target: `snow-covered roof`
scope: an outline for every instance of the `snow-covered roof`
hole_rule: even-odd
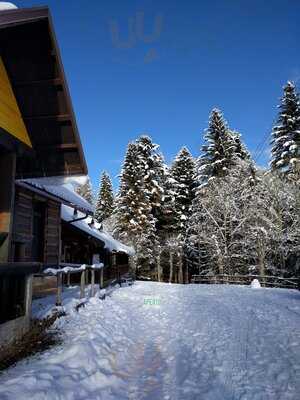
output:
[[[13,9],[17,9],[18,7],[12,3],[10,2],[0,2],[0,11],[10,10]]]
[[[104,242],[106,248],[111,251],[124,252],[130,256],[134,255],[134,250],[130,247],[123,244],[115,239],[108,233],[104,231],[99,230],[101,225],[94,221],[94,228],[89,225],[92,221],[92,217],[88,217],[82,220],[73,222],[72,225],[81,230],[87,233],[100,241]],[[67,222],[71,221],[75,218],[73,214],[74,210],[73,208],[62,204],[61,215],[62,219]],[[76,218],[80,218],[84,216],[84,214],[78,211]]]
[[[60,202],[68,204],[77,209],[86,213],[94,213],[94,208],[91,204],[78,194],[75,191],[75,187],[79,184],[83,182],[86,177],[83,177],[49,177],[26,179],[21,179],[16,181],[17,184],[24,186],[30,189],[36,189],[43,192],[46,196],[48,195],[56,197]]]

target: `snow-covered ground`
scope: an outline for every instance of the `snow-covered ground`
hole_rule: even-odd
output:
[[[126,400],[222,400],[233,399],[250,400],[298,400],[300,396],[300,293],[292,290],[274,289],[253,289],[249,287],[207,285],[172,285],[148,282],[139,282],[134,285],[116,290],[103,301],[96,298],[91,299],[85,307],[57,321],[64,339],[62,344],[22,362],[0,375],[0,400],[54,400],[58,399],[71,400]]]

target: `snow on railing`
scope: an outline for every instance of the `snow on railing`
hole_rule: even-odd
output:
[[[91,271],[91,284],[90,295],[91,297],[95,296],[96,291],[95,286],[95,271],[100,270],[99,289],[100,291],[103,287],[104,282],[103,277],[104,263],[99,263],[91,265],[83,264],[75,264],[61,263],[55,268],[47,268],[39,275],[44,277],[49,276],[57,276],[56,306],[62,306],[62,296],[63,280],[63,276],[66,275],[67,279],[67,286],[70,286],[70,278],[71,274],[81,273],[80,282],[80,296],[81,302],[85,297],[86,272]]]
[[[102,263],[96,263],[91,265],[83,264],[61,263],[54,267],[53,264],[34,276],[47,277],[56,277],[57,281],[56,288],[56,306],[62,306],[62,294],[64,278],[66,276],[66,286],[70,286],[71,282],[71,274],[80,274],[80,303],[84,303],[86,298],[86,288],[87,274],[90,273],[90,291],[89,296],[94,297],[96,293],[95,272],[99,270],[99,277],[98,288],[100,292],[104,287],[104,269],[109,266],[106,266]],[[130,284],[129,280],[132,284],[132,277],[125,278],[124,274],[121,278],[122,272],[122,266],[113,265],[111,269],[117,268],[117,273],[116,278],[110,284],[112,285],[118,283],[120,284],[126,282]]]
[[[48,275],[52,276],[56,275],[55,276],[59,273],[66,273],[64,274],[71,273],[77,273],[81,271],[90,270],[88,269],[99,270],[105,267],[103,263],[99,263],[99,264],[88,265],[84,264],[80,265],[81,264],[60,264],[60,267],[64,267],[62,268],[48,268],[44,270],[42,274],[48,276]]]

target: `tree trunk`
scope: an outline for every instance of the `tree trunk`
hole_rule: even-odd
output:
[[[179,253],[178,264],[179,271],[178,273],[178,277],[179,279],[178,280],[180,284],[181,284],[185,283],[183,281],[183,265],[182,252]]]
[[[221,275],[225,274],[224,273],[224,267],[223,263],[222,258],[220,255],[218,258],[218,273]]]
[[[258,246],[258,256],[259,270],[259,274],[261,277],[265,276],[265,250],[264,245],[262,241],[259,241]],[[265,279],[263,278],[261,278],[261,282],[264,286],[265,284]]]
[[[185,283],[188,284],[189,282],[189,267],[187,262],[186,261],[185,276]]]
[[[170,283],[172,283],[173,271],[173,253],[174,252],[170,251],[170,256],[169,261],[170,267],[169,282]]]
[[[161,268],[161,257],[160,252],[157,256],[157,270],[158,282],[161,282],[161,277],[162,279],[161,274],[162,276],[161,271],[162,273]]]

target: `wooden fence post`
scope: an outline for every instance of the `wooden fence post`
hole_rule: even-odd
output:
[[[57,289],[56,302],[56,306],[61,306],[62,304],[62,272],[58,272],[57,275]]]
[[[70,287],[70,272],[67,272],[67,287]]]
[[[115,277],[114,277],[118,282],[120,281],[119,270],[117,263],[116,256],[116,252],[114,252],[116,251],[112,252],[112,268],[115,274]]]
[[[84,298],[85,296],[85,270],[82,270],[81,274],[80,287],[80,299]]]
[[[104,268],[103,266],[100,270],[100,276],[99,289],[101,290],[103,287],[103,278],[104,272]]]
[[[94,297],[95,293],[95,270],[93,269],[91,269],[91,297]]]

